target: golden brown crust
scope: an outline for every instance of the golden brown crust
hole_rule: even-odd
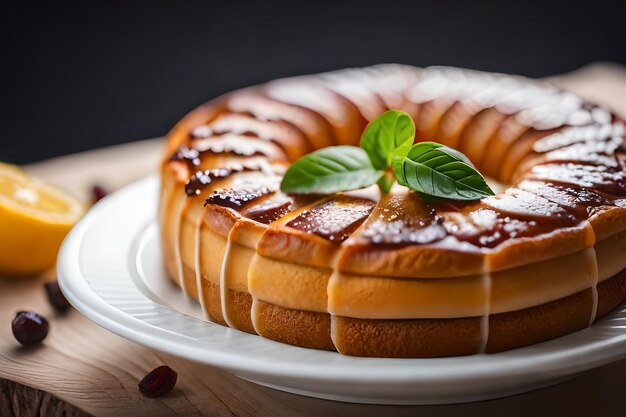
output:
[[[530,129],[523,134],[515,141],[514,146],[511,146],[506,153],[497,177],[502,183],[511,183],[512,179],[516,169],[520,163],[526,156],[532,152],[534,143],[540,139],[557,131],[557,129],[543,130]]]
[[[514,142],[531,128],[519,122],[516,115],[512,115],[505,119],[496,131],[487,142],[485,147],[488,151],[483,150],[479,164],[482,174],[499,179],[499,175],[503,160],[507,152]]]
[[[382,320],[373,320],[334,316],[333,320],[335,345],[340,353],[353,356],[408,358],[472,355],[478,352],[481,343],[480,324],[481,319],[477,317],[450,319]]]
[[[443,97],[425,102],[421,104],[417,116],[414,120],[417,132],[416,137],[420,140],[429,140],[434,139],[436,133],[441,119],[446,110],[453,104],[453,100]]]
[[[222,325],[227,326],[227,324],[223,316],[221,302],[220,286],[204,278],[201,280],[202,286],[202,293],[206,310],[210,320]]]
[[[481,107],[478,103],[470,102],[456,101],[446,112],[442,117],[437,130],[433,138],[441,143],[453,148],[458,149],[462,133],[472,120],[472,118]]]
[[[284,261],[304,265],[320,267],[329,267],[338,248],[338,245],[320,237],[302,232],[288,227],[283,227],[279,228],[269,228],[264,234],[257,247],[257,251],[260,255],[267,256]]]
[[[487,108],[482,110],[474,116],[462,133],[458,143],[458,149],[465,154],[473,161],[480,161],[484,152],[487,143],[491,136],[494,135],[501,123],[505,120],[507,116],[494,108]]]
[[[272,98],[301,107],[308,107],[316,116],[328,121],[335,138],[335,143],[339,145],[347,145],[352,144],[354,136],[362,131],[367,122],[354,103],[337,93],[316,82],[303,82],[297,78],[273,81],[267,84],[265,90],[265,94]]]
[[[249,113],[261,120],[284,120],[301,130],[308,139],[311,146],[315,149],[333,145],[335,141],[331,128],[327,120],[311,110],[300,107],[290,105],[267,97],[261,89],[257,87],[253,87],[238,91],[229,95],[226,105],[231,112]]]
[[[586,248],[592,247],[594,243],[594,234],[589,224],[584,223],[576,227],[560,229],[554,232],[532,238],[524,238],[512,239],[502,244],[492,253],[488,254],[488,270],[493,271],[499,271],[527,264],[534,263],[574,253]]]
[[[231,93],[202,106],[185,117],[171,130],[162,166],[161,214],[163,252],[167,273],[194,298],[202,297],[210,319],[253,333],[253,315],[263,336],[297,345],[333,349],[330,339],[331,322],[323,289],[333,268],[346,273],[384,277],[421,278],[464,277],[509,269],[575,253],[626,229],[626,216],[623,145],[620,120],[578,100],[576,96],[518,78],[441,68],[420,70],[411,67],[383,66],[282,80]],[[498,219],[484,220],[485,204],[461,207],[436,206],[419,203],[405,213],[406,217],[391,230],[402,235],[410,224],[408,239],[400,241],[367,238],[351,229],[347,242],[331,241],[326,234],[286,224],[309,206],[291,206],[292,213],[267,225],[245,218],[246,212],[212,203],[204,209],[203,203],[214,190],[228,191],[230,182],[218,180],[188,200],[181,187],[199,170],[222,168],[254,159],[264,167],[254,174],[261,178],[281,159],[294,159],[315,149],[336,144],[356,144],[366,122],[391,107],[409,112],[417,125],[417,140],[436,140],[465,152],[483,173],[505,182],[532,179],[538,181],[564,183],[578,193],[586,188],[611,196],[602,204],[573,201],[575,210],[561,203],[560,221],[550,221],[538,202],[515,202],[513,209],[487,206]],[[480,318],[381,320],[334,317],[335,341],[342,353],[370,356],[441,356],[475,353],[481,337]],[[546,304],[491,316],[487,351],[495,351],[535,343],[586,327],[593,308],[589,290]],[[287,302],[288,294],[270,298],[284,307],[258,300],[252,312],[252,297],[246,292],[245,273],[250,256],[222,278],[223,260],[231,245],[240,251],[239,244],[269,259],[281,261],[281,283],[295,274],[296,268],[308,268],[324,276],[301,287],[315,290],[315,296],[303,295],[310,303]],[[551,160],[535,144],[556,143],[566,128],[579,135],[587,131],[575,129],[593,124],[597,132],[613,122],[619,126],[610,141],[622,140],[621,145],[607,146],[603,159]],[[623,274],[597,285],[599,317],[626,298],[626,279]],[[224,146],[226,139],[251,147],[252,155],[243,149],[226,151],[203,146]],[[380,202],[364,224],[395,209]],[[196,235],[202,240],[200,257],[193,261]],[[223,279],[237,282],[237,290],[219,287]],[[200,265],[202,288],[197,288],[196,273],[190,266]],[[578,163],[575,175],[562,168],[569,162]],[[258,194],[253,205],[263,202],[267,194]],[[187,154],[190,150],[205,153],[195,158]],[[569,136],[561,147],[579,140]],[[398,220],[387,215],[387,225]],[[285,308],[296,306],[317,312]],[[587,176],[585,167],[596,169]],[[522,211],[530,207],[530,217]],[[587,140],[605,140],[596,136]]]
[[[172,280],[180,286],[178,266],[176,262],[176,251],[175,244],[176,240],[174,222],[173,217],[176,210],[174,206],[175,197],[180,195],[182,192],[174,170],[172,164],[162,166],[162,178],[159,208],[159,219],[161,227],[161,243],[163,252],[165,268]]]
[[[252,258],[249,268],[248,277],[248,291],[256,298],[288,308],[320,312],[328,312],[328,281],[333,269],[304,265],[300,265],[276,260],[256,254]]]
[[[483,272],[484,253],[478,250],[453,250],[447,247],[412,245],[398,247],[379,245],[344,245],[338,259],[337,269],[342,272],[367,275],[377,275],[393,277],[426,277],[430,278],[471,275]]]
[[[252,321],[251,311],[252,305],[252,298],[249,293],[227,289],[226,297],[230,302],[228,306],[228,313],[229,321],[234,328],[252,334],[256,334]]]
[[[345,355],[379,357],[429,357],[471,355],[479,352],[481,340],[481,317],[449,319],[364,319],[336,316],[331,319],[326,314],[288,309],[257,300],[258,307],[263,314],[259,315],[257,328],[264,337],[298,346],[337,350]],[[512,312],[494,314],[489,317],[489,334],[485,352],[494,353],[547,341],[583,329],[588,326],[592,312],[593,302],[592,288],[567,297],[537,306]],[[623,302],[626,297],[626,269],[612,278],[598,285],[598,302],[597,319],[603,316]],[[331,334],[332,326],[333,346],[329,345],[327,335]],[[313,331],[307,334],[307,328]]]
[[[270,339],[289,344],[304,347],[329,350],[335,350],[330,335],[330,315],[327,313],[320,313],[307,311],[288,309],[264,302],[260,300],[254,300],[255,328],[259,335]]]
[[[592,312],[593,300],[592,290],[588,289],[568,297],[549,303],[513,312],[496,314],[489,317],[489,336],[486,348],[486,353],[493,353],[538,343],[552,339],[583,329],[588,326]]]
[[[422,102],[416,115],[416,123],[421,139],[431,139],[436,131],[447,137],[443,132],[453,131],[454,142],[460,134],[458,146],[462,149],[467,148],[471,158],[480,161],[480,167],[498,177],[509,177],[513,170],[532,149],[532,144],[555,129],[535,129],[524,124],[524,119],[514,112],[508,116],[492,107],[482,109],[470,99],[464,101],[441,97]],[[214,106],[203,106],[182,121],[172,132],[170,142],[177,145],[183,142],[180,132],[191,129],[197,123],[213,119],[225,109],[231,111],[248,112],[260,118],[282,118],[300,131],[316,147],[326,146],[333,140],[329,129],[333,130],[327,108],[317,107],[315,103],[308,105],[290,105],[267,96],[262,88],[250,88],[229,95],[215,102]],[[260,246],[261,254],[292,262],[320,266],[329,264],[336,251],[336,246],[310,235],[296,233],[288,228],[270,230]],[[513,267],[521,263],[532,263],[550,256],[558,256],[566,251],[570,253],[580,248],[571,233],[553,233],[550,237],[551,241],[540,235],[535,243],[530,239],[518,240],[507,245],[501,245],[490,258],[490,265],[502,269]],[[452,258],[468,258],[449,263],[447,257],[441,254],[438,248],[433,249],[422,246],[416,250],[418,259],[428,261],[423,268],[415,268],[416,262],[408,270],[400,272],[402,265],[391,262],[380,269],[367,271],[368,273],[385,274],[389,271],[396,276],[410,276],[429,268],[429,263],[443,276],[458,274],[462,264],[467,263],[468,271],[461,274],[476,273],[477,258],[471,250],[452,251]],[[362,125],[352,100],[358,100],[357,96],[346,98],[328,91],[337,106],[346,112],[345,123],[353,125],[349,130],[356,135],[358,126]],[[616,216],[594,215],[592,225],[600,228],[598,237],[602,236],[603,230],[607,228],[616,230],[626,226],[626,216],[619,212]],[[372,252],[365,253],[352,263],[361,263],[363,258],[374,259],[374,265],[379,265],[378,254],[385,257],[392,256],[396,248],[375,247],[359,249]],[[297,79],[278,81],[271,85],[306,86],[310,89],[317,88],[304,77]],[[362,273],[361,266],[352,266],[349,261],[344,259],[345,271]],[[229,225],[223,223],[217,226],[224,226],[220,234],[226,234],[232,224],[232,217]],[[221,217],[217,214],[207,214],[207,221],[211,222]],[[483,155],[485,146],[475,145],[486,140],[489,151],[488,155]],[[446,272],[440,268],[447,265],[452,265],[452,271]],[[414,74],[411,68],[406,68],[399,71]],[[551,252],[553,248],[562,248],[559,253]],[[405,99],[390,102],[405,103],[409,101]],[[383,101],[377,92],[370,97],[377,97]],[[442,260],[435,263],[431,258]],[[389,71],[394,74],[397,68]],[[338,75],[331,78],[336,81]]]
[[[250,248],[255,248],[259,238],[264,233],[267,228],[266,225],[248,219],[243,217],[239,218],[229,233],[228,237],[231,241]]]
[[[453,246],[449,244],[394,246],[348,244],[343,246],[338,258],[337,269],[342,272],[366,275],[415,278],[419,277],[430,278],[460,276],[478,274],[486,269],[495,272],[570,254],[593,246],[595,233],[587,223],[576,227],[559,230],[550,234],[529,238],[520,238],[506,242],[493,251],[482,251],[469,247],[463,247],[458,243]]]
[[[174,126],[167,135],[168,139],[163,161],[164,165],[168,161],[170,156],[177,150],[179,146],[186,143],[189,139],[189,132],[194,128],[209,122],[215,118],[225,110],[225,104],[223,99],[218,99],[207,103],[205,103],[189,113]]]
[[[597,307],[596,320],[600,319],[623,302],[626,298],[626,269],[609,279],[598,284],[597,288],[598,298],[598,303]]]
[[[384,320],[361,319],[337,316],[332,318],[333,322],[334,345],[343,354],[358,356],[387,357],[422,357],[453,356],[473,354],[479,351],[481,338],[480,318]],[[592,308],[592,290],[590,289],[559,300],[519,311],[491,315],[489,319],[489,337],[485,352],[494,353],[545,341],[585,328],[588,324]],[[325,320],[320,320],[320,314],[286,309],[266,303],[260,302],[264,310],[272,312],[272,331],[264,331],[263,336],[280,341],[297,340],[299,346],[314,347],[326,344]],[[598,318],[623,301],[626,296],[626,272],[622,273],[598,286]],[[315,334],[322,335],[320,339],[303,339],[291,333],[287,337],[278,330],[288,322],[289,328],[282,330],[288,333],[294,321],[315,322]],[[260,320],[264,322],[268,320],[264,317]]]
[[[192,269],[183,263],[183,267],[182,268],[185,288],[188,296],[199,302],[199,296],[200,292],[198,290],[196,278],[194,269]]]
[[[214,205],[210,205],[205,209],[204,220],[206,227],[222,237],[227,238],[231,230],[237,221],[239,217],[237,213],[230,209]]]
[[[595,211],[595,212],[589,220],[593,228],[596,240],[597,241],[603,240],[621,231],[626,230],[626,207],[601,207]]]
[[[301,155],[311,152],[313,149],[303,132],[289,123],[281,120],[266,121],[257,119],[250,115],[225,112],[206,125],[207,126],[218,133],[227,133],[232,132],[242,135],[253,135],[264,140],[276,143],[290,160],[295,160]]]

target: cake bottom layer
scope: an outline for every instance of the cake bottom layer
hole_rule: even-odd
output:
[[[457,356],[476,354],[481,351],[482,339],[482,317],[442,319],[365,319],[337,316],[320,313],[292,310],[255,300],[255,308],[262,312],[256,319],[257,329],[262,336],[275,340],[300,346],[336,350],[343,354],[354,356],[407,358]],[[560,300],[514,312],[491,315],[489,319],[489,329],[485,352],[492,353],[524,346],[548,340],[583,329],[588,326],[592,307],[592,290],[588,289]]]
[[[229,289],[222,295],[218,285],[203,278],[201,285],[204,304],[211,320],[227,326],[221,300],[226,299],[228,321],[232,327],[280,342],[308,348],[335,350],[347,355],[377,357],[403,357],[408,358],[470,355],[481,352],[481,346],[488,354],[530,345],[556,338],[588,327],[595,300],[592,288],[552,302],[516,311],[490,315],[488,326],[482,323],[483,317],[474,317],[443,319],[361,319],[286,308],[260,300],[253,300],[249,293]],[[600,283],[597,287],[597,320],[626,300],[626,269],[613,277]],[[482,341],[484,329],[488,329],[486,340]]]

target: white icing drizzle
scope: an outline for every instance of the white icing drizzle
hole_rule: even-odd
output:
[[[330,317],[330,334],[331,340],[336,350],[338,350],[336,341],[338,336],[336,326],[335,319],[335,315],[331,312],[329,300],[331,299],[330,289],[331,287],[331,282],[337,281],[341,279],[341,274],[338,269],[338,266],[340,254],[340,250],[337,250],[333,257],[331,264],[332,266],[332,272],[328,279],[327,286],[327,305],[326,309]],[[358,230],[364,225],[360,225]]]
[[[257,298],[253,297],[252,296],[251,315],[251,319],[252,325],[254,329],[257,334],[261,335],[260,331],[259,320],[258,302]]]
[[[336,350],[339,351],[337,347],[337,337],[336,320],[336,316],[331,314],[330,317],[330,333],[331,341],[333,344]]]
[[[209,317],[207,308],[205,304],[203,287],[202,280],[202,275],[200,259],[201,257],[201,232],[203,221],[204,216],[204,212],[201,211],[201,213],[196,224],[195,236],[194,259],[194,267],[198,297],[199,303],[200,303],[205,320],[209,321]]]
[[[229,306],[227,278],[228,274],[229,261],[231,249],[231,241],[230,236],[227,241],[220,271],[220,297],[222,314],[225,322],[231,328],[237,328],[234,324],[229,318]]]
[[[178,213],[176,219],[174,234],[175,237],[174,242],[174,251],[177,270],[179,284],[185,296],[187,296],[188,292],[184,277],[183,268],[182,257],[180,245],[181,237],[181,226],[185,210],[187,206],[187,199],[183,197],[180,201],[179,205],[176,210]]]
[[[330,316],[330,337],[332,342],[337,350],[337,341],[336,343],[337,333],[335,320],[335,316],[330,310],[328,300],[327,303],[327,311]],[[328,280],[327,289],[327,298],[329,301],[331,297],[330,290],[332,281],[341,279],[337,270],[336,265]]]
[[[592,290],[592,308],[590,316],[589,327],[593,324],[596,318],[598,305],[598,294],[597,287],[599,279],[597,257],[596,252],[594,247],[591,247],[587,252],[591,256],[593,264],[593,283],[591,288]]]
[[[489,337],[489,322],[491,307],[491,295],[492,281],[491,274],[488,268],[486,266],[482,274],[482,280],[483,288],[485,295],[485,300],[484,313],[480,320],[480,337],[481,339],[479,349],[479,353],[485,353],[486,348]]]

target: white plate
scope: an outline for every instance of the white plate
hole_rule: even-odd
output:
[[[58,274],[62,288],[71,303],[88,318],[115,333],[143,345],[195,361],[216,366],[248,380],[277,389],[310,396],[350,402],[389,404],[430,404],[474,401],[510,395],[546,386],[626,356],[626,309],[622,307],[590,328],[549,342],[497,354],[435,359],[390,359],[349,357],[332,352],[295,347],[202,321],[200,307],[185,298],[168,280],[163,269],[156,221],[158,178],[150,177],[127,187],[100,202],[75,226],[66,239],[59,255]]]

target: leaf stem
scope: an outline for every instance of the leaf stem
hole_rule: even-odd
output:
[[[383,176],[377,181],[377,185],[378,185],[381,192],[381,194],[386,194],[389,192],[396,180],[394,175],[391,169],[387,169],[387,170]]]

